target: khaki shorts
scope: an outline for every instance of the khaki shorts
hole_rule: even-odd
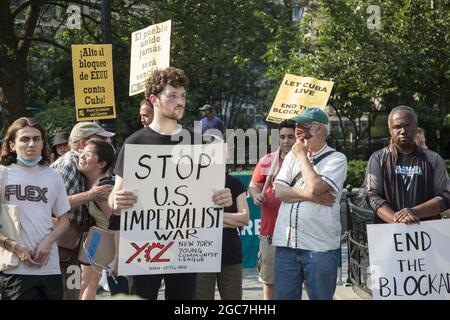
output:
[[[259,281],[265,284],[272,285],[274,284],[274,261],[275,247],[271,243],[271,237],[267,236],[260,236],[260,243],[258,257],[257,266],[259,274]],[[270,239],[270,244],[268,243]]]

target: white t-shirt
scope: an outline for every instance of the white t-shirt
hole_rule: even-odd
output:
[[[336,199],[332,207],[324,206],[314,202],[306,201],[291,203],[282,202],[279,210],[272,241],[273,245],[277,246],[316,251],[323,251],[334,250],[340,247],[340,236],[341,232],[340,215],[340,201],[343,185],[346,178],[347,168],[347,160],[344,154],[338,152],[334,152],[323,159],[316,165],[314,166],[314,170],[321,176],[322,180],[329,184],[332,192]],[[286,157],[274,183],[286,186],[290,185],[294,178],[301,170],[300,161],[290,152]],[[311,161],[325,153],[334,150],[330,147],[326,145],[311,157]],[[306,188],[303,179],[300,178],[294,186],[305,190]]]
[[[55,170],[48,167],[39,165],[29,168],[12,164],[7,166],[8,174],[5,190],[5,199],[8,204],[18,205],[20,209],[19,217],[21,229],[21,244],[32,250],[37,250],[39,244],[54,228],[51,218],[53,214],[58,217],[67,212],[70,208],[67,193],[62,179],[59,173]],[[21,261],[17,267],[4,271],[5,274],[40,275],[61,274],[60,268],[57,244],[53,243],[49,260],[47,266],[37,267],[30,267]]]

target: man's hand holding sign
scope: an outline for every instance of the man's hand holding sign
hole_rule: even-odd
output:
[[[118,187],[114,192],[113,206],[115,210],[122,210],[119,259],[119,274],[140,274],[215,271],[220,270],[221,234],[223,219],[223,208],[232,204],[230,189],[224,189],[224,160],[215,155],[223,154],[223,143],[215,146],[147,146],[127,145],[124,178],[123,189]]]

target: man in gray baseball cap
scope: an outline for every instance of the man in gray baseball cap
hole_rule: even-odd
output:
[[[90,225],[90,217],[85,205],[91,201],[106,201],[112,189],[111,185],[94,186],[87,191],[84,177],[77,167],[79,154],[84,148],[89,140],[95,139],[107,141],[111,144],[111,138],[116,133],[109,132],[96,123],[92,122],[80,122],[75,125],[71,131],[69,138],[69,143],[70,151],[65,154],[50,165],[61,174],[64,182],[71,206],[69,213],[70,229],[62,236],[58,246],[66,248],[60,243],[65,242],[66,247],[73,239],[78,240],[73,235],[79,234],[81,239],[81,231],[87,231]],[[78,264],[77,260],[79,248],[76,241],[73,247],[76,249],[71,250],[73,256],[63,257],[60,254],[60,265],[63,278],[64,296],[64,300],[78,300],[80,288],[68,289],[67,282],[71,282],[70,277],[74,271],[74,276],[77,275],[77,268],[69,268],[69,266]],[[80,283],[82,279],[78,279],[75,283]],[[77,243],[81,243],[80,238]]]
[[[212,106],[206,103],[203,107],[199,108],[199,112],[201,110],[202,118],[200,122],[202,133],[205,133],[207,130],[212,129],[220,130],[220,132],[224,135],[226,128],[223,122],[220,118],[215,115],[214,115]]]
[[[97,136],[97,138],[110,142],[110,138],[115,135],[115,133],[109,132],[96,123],[92,122],[80,122],[75,125],[71,131],[69,138],[69,144],[77,143],[84,139],[92,138],[93,136]]]

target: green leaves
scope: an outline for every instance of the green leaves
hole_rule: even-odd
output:
[[[399,104],[408,104],[419,112],[419,117],[437,117],[433,124],[442,129],[444,118],[450,108],[449,46],[450,14],[442,2],[436,2],[432,10],[429,1],[404,1],[388,0],[384,1],[364,0],[325,0],[319,2],[319,6],[309,8],[298,31],[279,33],[264,56],[269,65],[268,75],[280,80],[286,71],[303,76],[315,76],[325,80],[335,80],[332,96],[329,103],[351,121],[356,119],[365,111],[371,110],[373,106],[372,99],[377,98],[382,102],[384,110],[388,111]],[[380,9],[381,30],[367,28],[368,18],[367,8],[372,5],[378,5]],[[421,114],[423,107],[437,105],[437,113]],[[307,37],[312,25],[312,36]],[[289,50],[284,47],[285,43],[289,43]]]

